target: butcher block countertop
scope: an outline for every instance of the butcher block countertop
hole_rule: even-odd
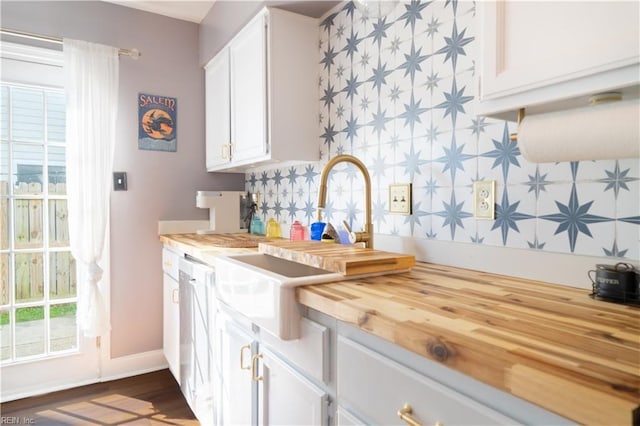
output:
[[[434,264],[418,263],[410,272],[377,277],[301,287],[297,289],[298,302],[350,324],[409,350],[579,423],[599,425],[632,425],[634,409],[640,417],[640,308],[594,300],[588,296],[590,291]]]
[[[366,278],[353,278],[338,282],[297,287],[297,298],[301,304],[322,312],[459,372],[465,374],[579,423],[597,425],[629,425],[640,422],[640,308],[590,299],[588,290],[440,265],[417,262],[410,271]],[[160,236],[161,242],[207,262],[217,254],[241,251],[255,251],[260,243],[285,250],[268,249],[272,255],[293,255],[297,261],[307,261],[307,257],[286,250],[288,245],[281,239],[272,240],[248,234],[177,234]],[[349,247],[344,247],[346,260]],[[301,249],[291,242],[289,247]]]

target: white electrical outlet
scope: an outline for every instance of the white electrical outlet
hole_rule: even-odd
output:
[[[496,182],[492,180],[493,181],[477,181],[473,183],[474,205],[474,217],[477,219],[484,219],[495,220],[495,187]]]
[[[412,211],[411,184],[394,184],[389,186],[389,213],[401,214],[406,215],[410,215]]]

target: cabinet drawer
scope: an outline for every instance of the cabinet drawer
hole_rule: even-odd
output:
[[[261,342],[275,351],[281,354],[290,362],[303,371],[310,377],[319,382],[329,383],[329,331],[326,327],[306,318],[301,318],[300,331],[300,338],[295,340],[282,340],[269,333],[261,333]]]
[[[440,422],[443,426],[452,425],[483,425],[516,424],[519,423],[425,376],[346,338],[338,336],[337,363],[338,400],[342,403],[347,403],[360,416],[376,424],[390,425],[395,424],[400,425],[405,424],[396,413],[407,403],[412,407],[411,417],[421,424],[430,425]]]
[[[178,281],[179,277],[178,270],[178,262],[181,255],[178,253],[164,246],[162,253],[162,259],[163,271],[175,280]]]

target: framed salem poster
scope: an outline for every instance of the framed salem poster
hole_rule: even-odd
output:
[[[172,152],[177,152],[177,98],[138,93],[138,149]]]

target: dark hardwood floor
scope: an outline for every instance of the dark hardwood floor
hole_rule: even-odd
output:
[[[67,425],[199,425],[181,393],[178,385],[168,369],[118,380],[95,384],[18,400],[0,404],[0,424],[26,424],[46,426]]]

